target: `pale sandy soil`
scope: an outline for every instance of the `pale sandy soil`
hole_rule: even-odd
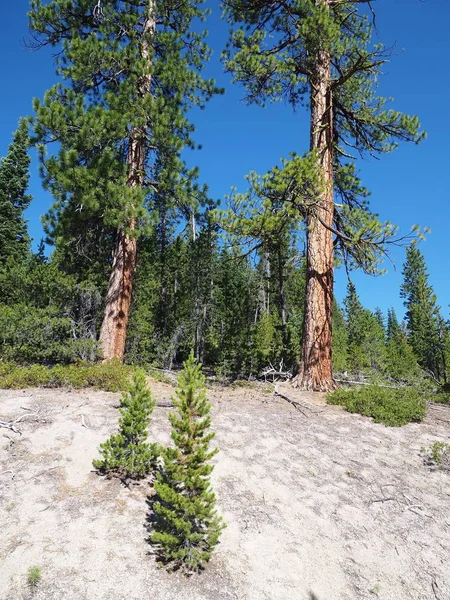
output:
[[[418,452],[435,440],[450,441],[450,409],[434,408],[424,423],[391,429],[325,404],[321,395],[303,395],[284,384],[281,391],[304,404],[302,413],[280,398],[247,389],[211,391],[210,396],[213,406],[213,424],[219,449],[213,479],[221,512],[228,524],[214,557],[203,574],[189,578],[167,572],[156,565],[148,540],[149,509],[146,500],[152,490],[149,481],[129,490],[117,480],[107,480],[93,473],[91,463],[100,442],[116,429],[118,394],[87,391],[48,390],[0,391],[0,420],[12,421],[29,413],[16,425],[23,435],[0,428],[0,599],[73,600],[346,600],[357,599],[406,600],[450,600],[450,472],[428,470]],[[156,408],[150,434],[161,442],[169,441],[168,408]],[[27,589],[26,572],[33,564],[42,567],[42,578],[34,592]],[[158,400],[168,399],[174,390],[165,384],[151,383]]]

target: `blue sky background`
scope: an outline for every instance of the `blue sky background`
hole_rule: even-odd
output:
[[[448,115],[450,92],[448,61],[450,46],[448,27],[450,19],[450,0],[375,0],[379,41],[389,46],[394,45],[394,54],[380,83],[380,94],[394,98],[394,108],[419,116],[428,138],[418,146],[406,144],[380,160],[368,159],[359,163],[363,183],[371,190],[371,206],[381,217],[399,225],[405,234],[414,223],[430,227],[432,232],[421,246],[444,317],[448,318],[450,301],[449,252],[450,246],[448,192],[450,122]],[[308,149],[308,114],[300,108],[296,114],[282,102],[263,109],[242,103],[243,89],[231,85],[230,76],[223,74],[219,58],[227,38],[228,26],[220,20],[219,3],[207,1],[214,11],[206,26],[210,32],[209,43],[215,52],[206,73],[227,89],[225,95],[213,99],[203,111],[196,111],[191,115],[196,127],[196,141],[204,147],[187,158],[201,168],[201,181],[208,183],[212,198],[221,199],[233,185],[245,191],[244,175],[251,170],[263,173],[292,151],[302,153]],[[53,58],[50,50],[31,51],[25,46],[29,36],[27,20],[28,0],[0,1],[0,52],[3,84],[0,96],[0,156],[5,154],[19,117],[32,113],[32,97],[42,97],[55,80]],[[402,315],[403,309],[399,293],[404,250],[393,249],[392,256],[396,269],[388,262],[386,275],[374,278],[355,271],[352,275],[363,304],[372,309],[379,305],[385,312],[392,305]],[[40,217],[50,205],[52,199],[41,188],[36,161],[33,156],[30,192],[35,196],[27,215],[35,247],[42,236]],[[344,269],[336,272],[336,294],[339,301],[344,297],[347,279]]]

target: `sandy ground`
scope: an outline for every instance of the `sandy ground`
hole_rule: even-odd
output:
[[[152,489],[149,481],[127,490],[117,479],[106,480],[92,471],[91,463],[100,442],[116,429],[118,394],[88,391],[46,390],[0,391],[0,420],[11,421],[24,417],[15,425],[22,435],[0,428],[0,600],[34,599],[71,600],[340,600],[361,599],[404,600],[450,600],[450,472],[427,470],[419,453],[422,446],[428,446],[435,440],[450,441],[450,408],[433,408],[424,423],[388,429],[366,418],[345,413],[338,407],[327,406],[322,396],[302,394],[285,385],[279,390],[303,404],[301,412],[279,397],[248,389],[210,391],[218,453],[213,478],[220,509],[228,525],[206,572],[189,578],[167,572],[157,566],[148,541],[149,508],[146,501]],[[150,436],[162,442],[169,441],[168,408],[156,408]],[[33,592],[27,587],[26,572],[31,565],[41,566],[43,577]],[[169,399],[172,387],[156,382],[151,385],[158,400]]]

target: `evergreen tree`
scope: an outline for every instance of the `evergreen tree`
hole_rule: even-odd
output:
[[[48,90],[42,103],[36,100],[36,140],[40,145],[44,183],[56,199],[49,220],[55,238],[66,244],[75,236],[78,247],[102,248],[111,253],[110,272],[100,337],[104,358],[123,358],[136,262],[137,238],[145,229],[147,222],[146,208],[152,207],[157,197],[175,198],[180,206],[190,206],[202,194],[195,182],[196,171],[188,170],[180,156],[184,147],[195,147],[191,137],[193,130],[186,113],[194,106],[203,104],[215,90],[211,81],[203,80],[199,73],[209,53],[203,41],[205,34],[194,31],[191,24],[194,19],[204,19],[203,0],[174,3],[170,0],[121,0],[106,1],[81,0],[31,0],[30,25],[40,44],[58,46],[57,73],[62,81]],[[60,145],[58,154],[46,157],[45,146],[56,139]]]
[[[172,437],[175,447],[167,449],[164,458],[164,470],[159,474],[155,486],[158,500],[153,504],[155,515],[154,532],[151,536],[151,541],[156,544],[161,559],[176,568],[181,567],[189,573],[203,567],[210,558],[224,525],[215,508],[216,499],[210,485],[209,477],[214,467],[208,463],[218,450],[209,450],[209,444],[215,434],[207,431],[211,425],[210,406],[207,400],[205,386],[200,364],[196,363],[192,352],[179,377],[174,403],[178,413],[171,413]]]
[[[416,244],[407,249],[405,262],[403,268],[403,281],[400,294],[404,301],[406,309],[406,319],[409,341],[422,367],[434,375],[437,379],[446,381],[445,348],[445,342],[441,325],[442,319],[437,302],[437,298],[428,280],[428,273],[423,255]]]
[[[333,368],[334,372],[344,372],[348,367],[348,338],[347,325],[344,314],[340,306],[335,302],[333,310]]]
[[[300,339],[297,333],[301,328],[305,295],[304,284],[306,275],[304,256],[298,249],[301,232],[299,225],[291,218],[296,209],[290,199],[310,196],[314,189],[315,179],[315,161],[307,158],[302,159],[294,156],[288,161],[282,161],[281,167],[275,167],[262,177],[252,171],[247,177],[249,188],[246,193],[232,193],[228,198],[228,209],[220,213],[220,222],[227,235],[227,242],[249,255],[253,254],[256,258],[256,273],[259,287],[255,317],[257,353],[264,363],[258,366],[267,366],[267,362],[283,361],[287,367],[294,367],[298,356]]]
[[[418,374],[418,368],[417,359],[411,346],[408,340],[406,326],[401,326],[398,322],[394,308],[388,309],[387,326],[387,342],[386,346],[387,364],[387,371],[390,376],[398,380],[411,380],[411,378]]]
[[[93,467],[105,473],[116,473],[125,480],[140,478],[149,473],[157,452],[156,444],[147,444],[148,428],[155,403],[151,393],[147,387],[145,373],[138,369],[134,374],[128,391],[123,394],[120,403],[119,433],[113,435],[105,442],[100,445],[100,451],[102,458],[93,460]]]
[[[225,55],[226,68],[233,73],[234,80],[246,86],[248,101],[264,105],[267,101],[286,100],[294,107],[305,104],[310,112],[310,158],[314,161],[319,183],[316,193],[306,196],[302,193],[284,194],[291,211],[283,211],[286,216],[307,222],[307,279],[301,362],[297,383],[301,388],[327,391],[333,387],[331,356],[334,254],[354,266],[362,266],[367,272],[374,272],[382,259],[386,243],[395,239],[397,230],[390,223],[382,224],[369,209],[366,200],[367,192],[361,185],[355,170],[353,153],[375,155],[393,150],[398,140],[418,141],[421,137],[417,120],[386,107],[388,100],[377,95],[376,85],[382,64],[386,62],[389,53],[379,44],[370,50],[372,31],[371,20],[360,8],[371,0],[276,0],[270,3],[259,0],[228,0],[223,4],[230,23],[236,27]],[[335,195],[340,196],[340,201],[335,203]]]
[[[254,340],[255,318],[258,301],[258,284],[256,275],[248,256],[243,255],[239,248],[235,247],[231,250],[222,248],[219,256],[214,288],[214,311],[208,349],[208,357],[215,365],[219,375],[231,376],[235,378],[246,374],[255,373],[258,367],[254,364],[255,356]]]
[[[355,285],[349,281],[347,289],[347,295],[344,301],[344,305],[346,310],[347,326],[348,354],[348,359],[349,367],[355,371],[364,371],[368,369],[380,372],[385,371],[385,336],[384,331],[377,318],[371,311],[363,307],[357,295]]]
[[[24,218],[24,212],[30,204],[32,197],[26,193],[29,182],[29,172],[30,158],[28,154],[29,141],[28,126],[26,119],[21,119],[18,128],[14,134],[12,142],[8,149],[7,155],[0,160],[0,266],[4,266],[7,260],[11,259],[11,264],[15,266],[20,262],[24,260],[30,248],[30,241],[27,231],[27,223]]]
[[[380,307],[376,307],[374,312],[374,316],[376,319],[381,328],[385,331],[385,319],[382,311]]]
[[[394,307],[388,310],[387,317],[387,341],[396,340],[401,333],[402,330],[398,321]]]

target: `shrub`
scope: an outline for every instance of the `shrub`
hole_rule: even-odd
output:
[[[440,387],[432,399],[433,401],[444,404],[449,404],[450,406],[450,384],[446,383]]]
[[[328,395],[327,402],[331,404],[344,406],[348,412],[361,414],[373,418],[375,422],[382,423],[388,426],[401,426],[411,422],[422,421],[426,414],[426,402],[416,389],[410,388],[389,389],[376,386],[369,386],[360,388],[346,389],[339,389]]]
[[[69,363],[79,359],[98,358],[99,354],[98,343],[93,339],[88,339],[81,337],[74,338],[74,334],[80,335],[74,326],[73,319],[66,316],[61,316],[60,311],[53,307],[39,308],[22,304],[13,307],[0,305],[0,329],[2,333],[0,341],[0,358],[24,364],[33,362],[52,363]]]
[[[84,388],[91,387],[112,392],[116,392],[126,388],[133,369],[117,361],[112,361],[105,363],[94,364],[90,363],[80,363],[69,365],[57,365],[53,367],[47,367],[42,365],[20,366],[10,362],[0,362],[0,388],[46,387],[65,387]]]
[[[113,435],[104,443],[99,446],[102,459],[93,461],[93,467],[104,473],[116,473],[124,479],[138,479],[148,474],[157,452],[156,444],[149,445],[147,442],[148,430],[155,402],[149,389],[147,388],[145,374],[139,370],[134,373],[133,379],[128,391],[123,394],[120,403],[120,409],[119,430],[118,434]]]
[[[423,448],[422,447],[421,451],[424,455],[424,460],[425,464],[429,466],[441,468],[446,470],[450,470],[450,444],[445,442],[439,441],[435,441],[432,446],[427,449]]]
[[[155,516],[154,531],[150,539],[156,545],[160,559],[174,568],[182,568],[188,573],[198,570],[208,561],[224,526],[215,509],[216,498],[210,486],[209,477],[214,467],[207,463],[218,451],[209,449],[209,444],[215,433],[206,433],[211,424],[210,407],[206,397],[205,381],[201,371],[201,365],[197,364],[191,353],[178,380],[176,396],[173,400],[178,413],[170,413],[169,417],[172,425],[172,437],[176,448],[168,448],[164,454],[164,470],[159,473],[155,485],[157,500],[153,505]]]

